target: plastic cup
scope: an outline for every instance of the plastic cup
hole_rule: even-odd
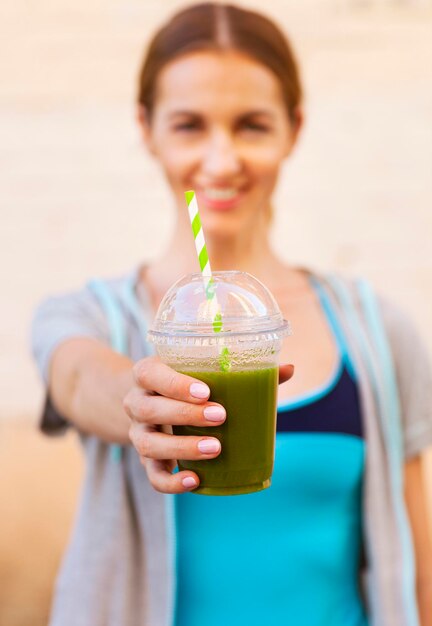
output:
[[[201,274],[192,274],[184,277],[174,284],[164,296],[148,335],[162,361],[177,371],[187,374],[205,382],[211,390],[210,400],[221,404],[226,409],[227,419],[223,424],[215,427],[173,426],[173,434],[218,437],[223,450],[217,458],[201,461],[178,461],[180,470],[193,470],[200,477],[200,486],[191,493],[207,495],[231,495],[251,493],[270,487],[274,461],[278,375],[278,359],[283,338],[290,333],[289,324],[282,316],[275,299],[264,285],[248,273],[236,271],[212,273],[214,297],[208,298],[208,283]],[[219,314],[223,325],[215,332],[214,320]]]

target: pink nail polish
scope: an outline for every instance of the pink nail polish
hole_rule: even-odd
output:
[[[191,396],[192,396],[199,399],[204,399],[209,397],[210,391],[207,385],[200,383],[192,383],[190,386],[190,392]]]
[[[206,439],[198,442],[197,446],[200,452],[206,454],[212,454],[218,452],[219,452],[220,448],[221,448],[220,443],[217,439]]]
[[[197,484],[196,480],[192,477],[189,476],[182,479],[182,483],[185,488],[189,489],[197,486]]]
[[[205,418],[210,421],[219,422],[224,421],[226,414],[225,410],[221,407],[215,406],[211,406],[205,408],[203,412]]]

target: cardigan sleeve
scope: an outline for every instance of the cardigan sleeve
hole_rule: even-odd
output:
[[[425,342],[421,337],[408,315],[392,304],[382,299],[381,304],[384,323],[386,328],[393,360],[399,396],[403,434],[403,441],[405,458],[414,457],[427,447],[432,444],[432,374],[431,365]]]

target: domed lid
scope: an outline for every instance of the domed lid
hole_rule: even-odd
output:
[[[258,280],[246,272],[233,271],[214,272],[210,281],[198,273],[185,276],[175,283],[166,293],[160,305],[151,329],[148,334],[148,339],[155,344],[164,343],[170,338],[182,338],[187,343],[189,338],[194,340],[219,337],[225,345],[231,341],[277,339],[290,334],[289,323],[283,319],[280,309],[270,291]]]

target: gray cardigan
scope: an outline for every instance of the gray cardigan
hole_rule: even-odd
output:
[[[376,300],[365,284],[355,284],[336,277],[323,277],[311,274],[311,279],[330,298],[346,338],[358,379],[367,450],[364,486],[364,540],[367,564],[365,590],[371,626],[418,626],[415,598],[415,581],[412,546],[403,498],[402,471],[404,459],[415,456],[432,442],[432,379],[424,347],[406,316],[386,302]],[[175,592],[175,528],[173,510],[173,497],[156,492],[150,485],[135,451],[127,446],[120,453],[95,437],[81,435],[86,461],[86,472],[74,530],[57,582],[50,626],[173,626]],[[90,285],[79,292],[48,299],[37,309],[32,328],[33,351],[43,378],[47,381],[50,358],[56,346],[67,338],[81,336],[97,338],[137,360],[152,353],[144,335],[150,312],[146,292],[139,292],[139,305],[136,296],[137,271],[127,277]],[[68,425],[53,409],[48,398],[42,428],[48,432],[59,432]]]

